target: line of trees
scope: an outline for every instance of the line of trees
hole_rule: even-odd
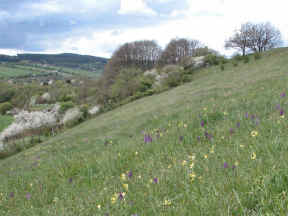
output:
[[[229,49],[232,48],[237,49],[241,51],[243,56],[245,56],[247,51],[261,52],[280,46],[282,42],[281,32],[269,22],[265,23],[252,23],[248,22],[241,25],[241,28],[236,31],[233,36],[230,37],[225,43],[225,48]]]

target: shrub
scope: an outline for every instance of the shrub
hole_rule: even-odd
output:
[[[60,99],[61,102],[66,102],[75,100],[73,99],[75,98],[71,95],[63,95]]]
[[[83,104],[80,108],[80,110],[82,113],[82,119],[80,120],[84,120],[88,118],[89,116],[89,106],[87,104]]]
[[[168,86],[169,87],[175,87],[181,84],[182,82],[182,78],[183,78],[181,73],[176,71],[175,72],[171,72],[167,75],[169,76],[162,81],[164,81],[164,85]]]
[[[73,108],[75,106],[73,102],[69,101],[65,102],[62,102],[60,106],[60,113],[64,113],[69,109]]]
[[[13,107],[11,103],[10,102],[6,102],[1,104],[0,105],[0,114],[5,115],[7,111],[11,110]]]
[[[204,57],[206,58],[204,60],[206,64],[211,65],[219,65],[220,63],[223,64],[227,63],[227,59],[223,56],[221,56],[214,54],[210,54]]]
[[[238,66],[238,62],[234,60],[233,59],[232,64],[235,68],[236,67]]]
[[[220,67],[221,71],[224,71],[225,69],[225,68],[224,64],[221,64]]]
[[[254,55],[254,59],[257,60],[261,59],[262,56],[261,55],[259,52],[256,52]]]
[[[3,91],[1,89],[0,96],[0,103],[2,103],[10,101],[15,94],[15,91],[12,89],[8,89]]]
[[[247,56],[243,56],[243,62],[245,63],[249,63],[249,59],[250,60],[248,56],[246,55]]]

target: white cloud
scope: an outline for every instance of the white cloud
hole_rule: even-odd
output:
[[[146,2],[143,0],[121,0],[120,8],[118,11],[119,14],[121,15],[125,15],[130,14],[137,15],[137,14],[153,16],[157,15],[157,13],[147,6]]]

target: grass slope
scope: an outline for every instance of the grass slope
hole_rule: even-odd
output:
[[[218,67],[207,68],[196,75],[194,81],[169,91],[139,100],[99,116],[72,129],[40,145],[11,157],[0,162],[0,215],[154,215],[285,215],[288,210],[287,186],[288,182],[287,165],[288,150],[287,123],[286,116],[288,96],[283,94],[287,89],[288,49],[278,49],[265,53],[264,57],[257,61],[251,59],[248,64],[239,64],[238,68],[226,64],[224,72]],[[153,142],[144,142],[144,135],[149,136]]]
[[[12,117],[8,116],[6,116],[0,115],[0,134],[2,130],[3,131],[6,127],[12,123],[13,119]]]

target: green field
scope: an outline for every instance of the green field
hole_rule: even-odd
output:
[[[12,117],[8,116],[4,116],[0,115],[0,132],[4,131],[2,130],[4,129],[10,124],[12,123],[13,119]]]
[[[241,63],[236,67],[229,63],[223,71],[217,66],[201,70],[196,74],[192,82],[163,93],[141,99],[98,116],[39,145],[6,159],[0,161],[0,216],[23,215],[35,216],[44,215],[78,216],[87,215],[144,216],[157,215],[169,216],[182,215],[256,215],[286,215],[288,211],[288,172],[288,163],[287,108],[288,92],[287,85],[288,49],[284,48],[267,52],[261,59],[256,61],[251,55],[248,64]]]

